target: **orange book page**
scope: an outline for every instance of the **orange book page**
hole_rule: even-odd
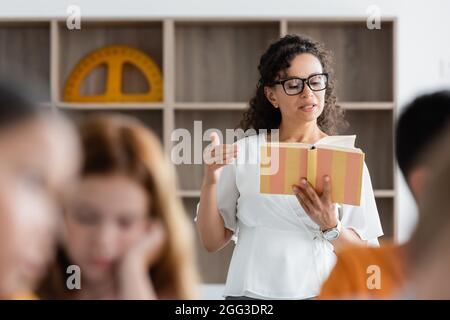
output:
[[[292,187],[293,184],[299,184],[299,182],[302,177],[307,178],[307,172],[308,148],[297,148],[278,146],[261,146],[261,155],[260,192],[270,194],[293,194]]]
[[[303,147],[301,148],[286,147],[281,145],[277,146],[269,146],[261,146],[260,185],[260,192],[268,194],[293,194],[292,187],[293,184],[298,184],[301,178],[306,178],[317,191],[319,193],[323,193],[323,176],[326,175],[330,176],[332,184],[332,201],[336,203],[341,203],[353,205],[360,205],[363,166],[364,160],[364,153],[344,151],[319,147],[313,151]]]
[[[336,203],[341,203],[359,206],[361,194],[362,176],[364,157],[364,153],[351,152],[327,149],[323,148],[317,148],[317,169],[315,186],[318,193],[323,193],[323,176],[327,175],[331,178],[332,188],[332,201]]]

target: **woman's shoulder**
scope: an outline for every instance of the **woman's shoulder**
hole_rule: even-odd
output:
[[[259,148],[265,141],[264,137],[260,135],[249,135],[239,139],[236,143],[238,150],[238,155],[236,164],[242,165],[251,164],[257,164],[259,156]]]
[[[252,145],[257,145],[265,141],[265,136],[264,138],[263,134],[255,134],[251,135],[243,137],[236,141],[236,144],[239,146]]]

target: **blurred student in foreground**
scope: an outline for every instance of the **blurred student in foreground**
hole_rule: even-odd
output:
[[[10,86],[0,83],[0,299],[35,299],[34,292],[36,284],[44,274],[48,264],[53,257],[57,222],[60,209],[59,205],[64,187],[71,183],[71,179],[75,178],[79,164],[79,142],[75,130],[65,120],[40,109],[25,99]]]
[[[450,299],[450,283],[448,275],[450,268],[450,158],[450,128],[448,129],[446,137],[438,147],[431,160],[434,165],[432,174],[424,190],[423,198],[419,206],[420,216],[417,229],[413,235],[410,242],[410,251],[411,279],[405,287],[402,298],[425,299]]]
[[[356,247],[345,250],[338,254],[337,262],[328,279],[322,287],[320,299],[343,299],[360,298],[364,299],[377,298],[389,298],[396,294],[406,283],[411,264],[408,258],[411,244],[407,243],[403,245],[386,244],[379,248]],[[397,126],[396,139],[396,154],[399,166],[415,199],[419,204],[422,198],[426,181],[430,173],[434,170],[434,165],[429,164],[428,157],[436,141],[441,139],[450,120],[450,91],[441,91],[434,93],[420,96],[411,103],[400,116]],[[375,281],[379,270],[380,282]],[[376,266],[380,269],[374,269],[370,266]],[[444,148],[449,146],[439,146]],[[370,278],[373,273],[374,277]]]
[[[98,115],[89,117],[81,124],[80,130],[84,152],[84,160],[80,182],[74,189],[68,202],[64,216],[66,231],[59,250],[57,263],[41,287],[42,297],[50,299],[195,299],[197,295],[197,276],[193,246],[193,231],[176,191],[176,181],[174,169],[165,156],[156,136],[136,120],[124,116]],[[66,285],[68,265],[78,265],[81,271],[81,289],[70,290]]]

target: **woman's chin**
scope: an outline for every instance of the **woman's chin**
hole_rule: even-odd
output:
[[[310,114],[299,114],[297,118],[301,121],[304,122],[309,122],[316,121],[318,118],[320,114],[312,113]]]
[[[111,279],[111,272],[104,272],[106,271],[99,268],[95,268],[89,267],[91,268],[81,268],[82,278],[92,283],[102,283],[110,279]]]

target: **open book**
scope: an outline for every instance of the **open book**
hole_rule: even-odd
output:
[[[323,176],[327,175],[331,178],[332,196],[332,201],[336,203],[355,205],[359,206],[360,202],[364,158],[365,154],[359,149],[354,147],[356,135],[349,136],[329,136],[319,140],[315,145],[300,143],[265,143],[260,148],[261,155],[260,172],[260,192],[267,194],[293,194],[292,184],[300,185],[300,178],[306,178],[320,195],[323,191]]]

